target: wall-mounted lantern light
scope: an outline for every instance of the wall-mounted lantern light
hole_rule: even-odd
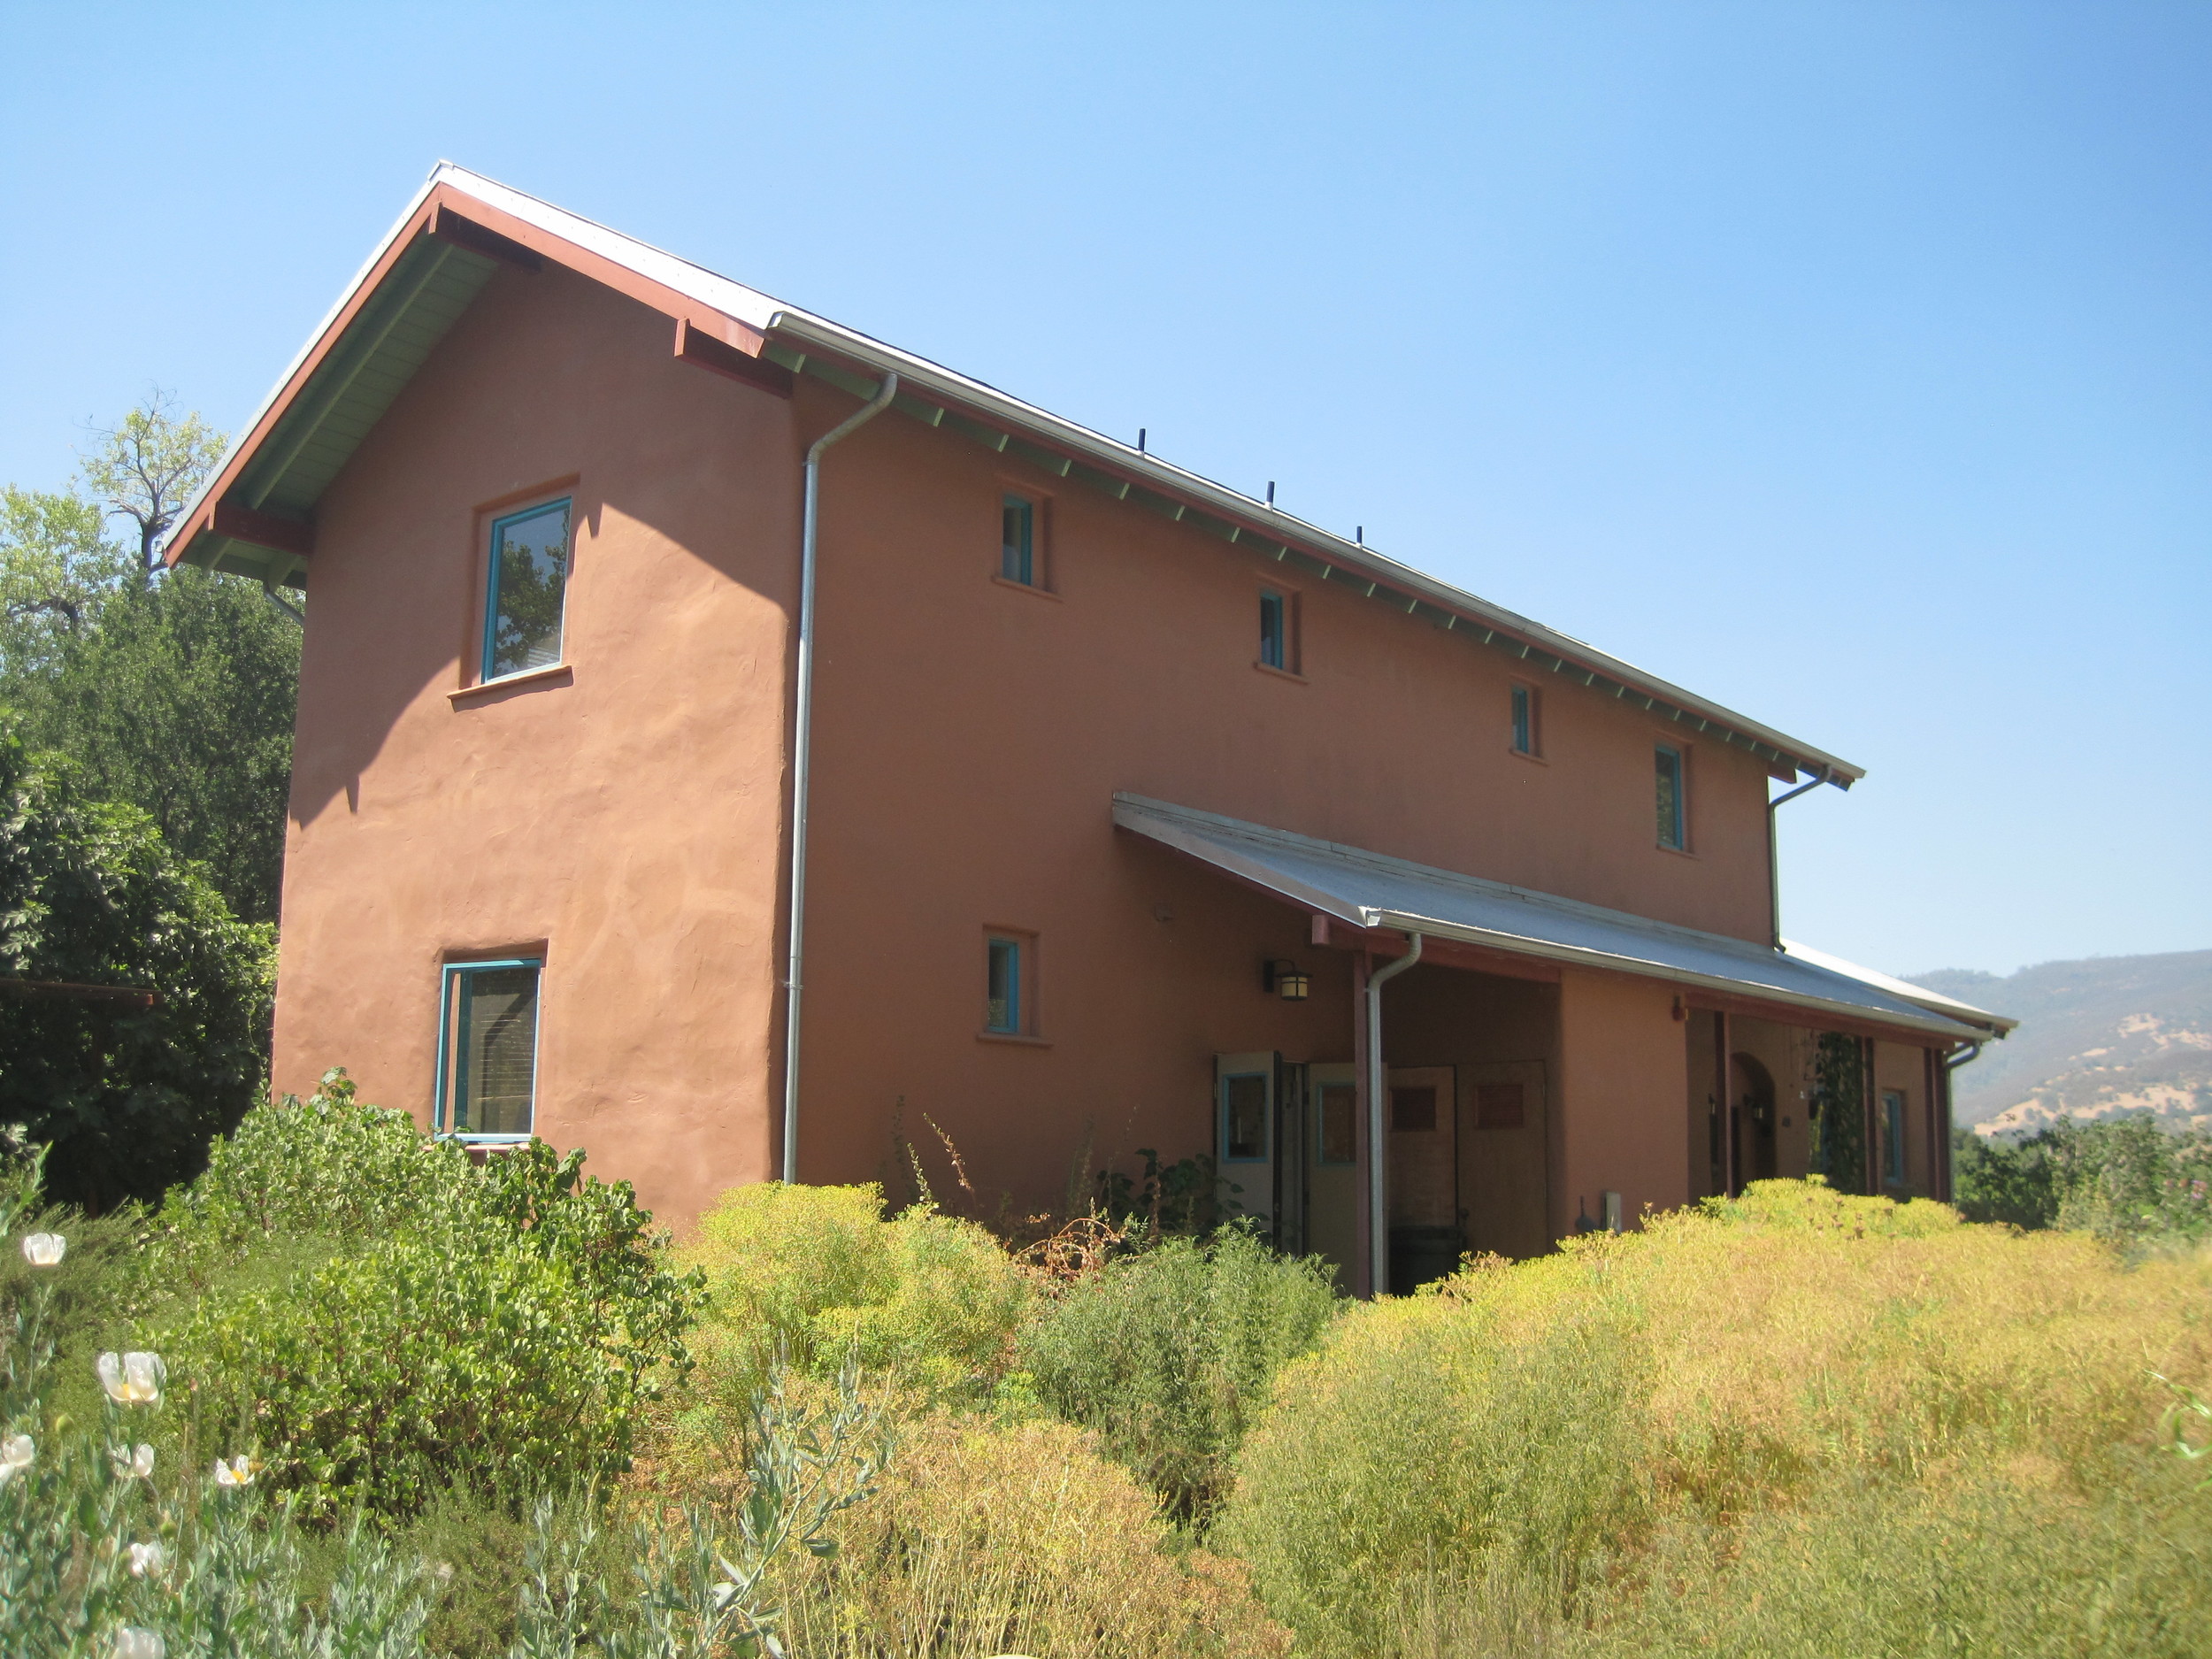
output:
[[[1308,1000],[1310,989],[1310,977],[1295,963],[1287,959],[1268,961],[1263,969],[1263,988],[1280,996],[1282,1000],[1292,1002]]]

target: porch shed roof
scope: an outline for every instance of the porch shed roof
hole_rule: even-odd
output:
[[[1654,978],[1706,991],[1829,1014],[1855,1024],[1871,1022],[1954,1041],[1980,1041],[2009,1029],[2016,1022],[1827,958],[1813,961],[1802,947],[1779,950],[1444,869],[1128,794],[1115,795],[1113,822],[1317,912],[1356,926],[1413,932],[1564,964]]]

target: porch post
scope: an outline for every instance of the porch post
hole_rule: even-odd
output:
[[[1715,1010],[1716,1052],[1716,1092],[1723,1147],[1723,1196],[1733,1198],[1737,1193],[1736,1132],[1731,1091],[1732,1079],[1730,1014],[1724,1010]]]
[[[1371,1160],[1378,1154],[1370,1130],[1370,1067],[1368,1062],[1369,1031],[1365,1012],[1367,982],[1373,965],[1372,953],[1363,949],[1356,959],[1352,978],[1356,1167],[1361,1195],[1356,1207],[1356,1263],[1353,1274],[1355,1294],[1370,1298],[1377,1293],[1372,1279],[1371,1182]]]

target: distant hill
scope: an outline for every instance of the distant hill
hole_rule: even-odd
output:
[[[2021,1019],[2021,1029],[1954,1074],[1955,1121],[1985,1134],[2040,1129],[2064,1114],[2084,1120],[2147,1112],[2170,1129],[2212,1128],[2212,950],[2043,964],[2002,977],[1969,970],[1945,970],[1907,976],[1927,988]]]

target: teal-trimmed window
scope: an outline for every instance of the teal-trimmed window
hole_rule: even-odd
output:
[[[985,1030],[1003,1034],[1024,1033],[1022,941],[994,934],[987,939]]]
[[[1677,850],[1686,850],[1686,788],[1685,759],[1681,750],[1664,745],[1655,747],[1655,792],[1657,841],[1661,847]]]
[[[1263,591],[1260,596],[1260,636],[1259,662],[1269,667],[1287,671],[1290,667],[1288,643],[1288,603],[1284,595],[1271,591]]]
[[[1882,1163],[1886,1185],[1902,1186],[1907,1182],[1906,1095],[1901,1091],[1886,1090],[1882,1092],[1883,1121]]]
[[[1510,688],[1510,704],[1511,747],[1516,753],[1532,757],[1539,753],[1538,694],[1532,687],[1517,684]]]
[[[1002,496],[1002,528],[1001,575],[1006,580],[1027,586],[1036,586],[1036,554],[1037,504],[1030,499],[1010,492]]]
[[[1264,1162],[1269,1155],[1268,1102],[1271,1079],[1264,1072],[1225,1074],[1219,1082],[1220,1141],[1225,1163]]]
[[[555,665],[562,660],[565,592],[570,563],[571,501],[565,499],[534,506],[494,520],[490,533],[480,680],[487,682]]]
[[[533,1133],[541,960],[532,957],[445,964],[442,973],[440,1030],[437,1053],[435,1125],[439,1133],[482,1140],[524,1140]]]

